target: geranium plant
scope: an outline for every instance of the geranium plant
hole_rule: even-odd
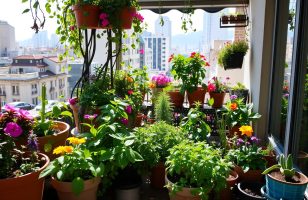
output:
[[[225,93],[228,89],[229,88],[227,82],[227,78],[226,81],[222,81],[221,79],[222,78],[214,77],[209,81],[208,82],[207,88],[208,92],[219,93]]]
[[[150,87],[151,88],[163,88],[168,86],[171,82],[172,81],[171,78],[166,75],[161,73],[162,74],[155,75],[151,78]]]
[[[251,122],[256,120],[260,118],[262,116],[261,115],[252,111],[253,107],[253,104],[246,104],[242,101],[244,100],[236,97],[238,96],[234,95],[231,95],[230,100],[226,105],[227,111],[225,114],[227,122],[227,125],[231,128],[235,126],[249,125],[250,123]]]
[[[198,86],[202,85],[204,79],[206,75],[206,67],[210,66],[208,62],[206,60],[205,56],[199,53],[193,52],[192,52],[190,56],[186,57],[180,54],[175,56],[173,55],[170,56],[169,61],[171,64],[172,74],[176,80],[181,80],[182,82],[180,92],[184,94],[185,91],[191,92],[195,91],[198,87]]]

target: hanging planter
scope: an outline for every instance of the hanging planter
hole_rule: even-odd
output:
[[[79,4],[72,6],[72,10],[73,10],[75,15],[77,26],[78,28],[87,29],[96,29],[100,27],[99,24],[100,7],[95,5],[82,5]]]
[[[119,14],[119,18],[121,25],[122,29],[131,29],[133,21],[133,17],[135,16],[136,12],[136,8],[134,7],[125,7],[123,8],[122,8]]]
[[[245,14],[239,14],[237,15],[225,15],[221,16],[220,21],[220,28],[225,28],[242,27],[247,27],[249,23],[249,17]]]

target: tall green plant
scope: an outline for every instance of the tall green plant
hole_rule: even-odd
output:
[[[173,114],[172,112],[173,112],[172,104],[170,100],[170,96],[164,92],[161,92],[158,97],[155,103],[155,117],[156,121],[164,121],[169,124],[173,123],[172,122]]]

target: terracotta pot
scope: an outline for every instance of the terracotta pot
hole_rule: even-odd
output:
[[[190,107],[193,107],[195,103],[196,102],[200,102],[202,106],[204,104],[205,94],[206,94],[206,90],[200,87],[198,87],[196,91],[189,93],[188,91],[187,94]]]
[[[266,160],[267,164],[266,166],[267,168],[272,166],[276,164],[277,164],[276,155],[274,151],[272,151],[268,154],[270,155],[265,155],[264,154],[263,159]],[[262,147],[263,150],[266,150],[267,147]]]
[[[234,165],[234,171],[238,174],[239,178],[238,176],[238,181],[241,181],[243,174],[244,173],[242,168],[240,166],[236,165]]]
[[[214,100],[214,104],[213,102],[212,108],[221,108],[223,106],[225,95],[227,93],[218,93],[210,92],[209,95],[210,93],[210,98],[213,98]]]
[[[152,124],[156,123],[155,122],[155,119],[153,118],[148,118],[147,121],[147,123]]]
[[[229,128],[229,132],[228,137],[232,138],[233,137],[236,135],[240,138],[241,137],[241,133],[239,129],[240,129],[241,126],[236,126],[238,125],[234,126],[231,128]]]
[[[172,195],[169,193],[170,200],[201,200],[201,197],[197,195],[197,196],[192,195],[191,192],[194,188],[189,188],[183,187],[182,190],[177,192],[176,194]],[[175,185],[167,178],[167,174],[165,177],[166,185],[172,185],[170,186]]]
[[[88,180],[84,181],[84,189],[77,197],[72,191],[72,183],[70,182],[62,182],[55,180],[52,176],[52,180],[51,182],[52,186],[56,189],[59,199],[60,200],[96,200],[97,198],[97,192],[98,186],[102,178],[98,177]]]
[[[75,15],[77,26],[78,28],[82,28],[95,29],[100,28],[99,21],[100,10],[99,6],[91,5],[81,5],[77,4],[77,5],[72,6],[72,10],[73,10]]]
[[[179,108],[183,107],[184,98],[184,94],[183,96],[178,90],[176,91],[171,91],[167,93],[169,94],[172,104],[173,102],[173,106]]]
[[[231,170],[230,175],[233,175],[227,178],[227,187],[220,192],[219,199],[222,200],[231,200],[232,198],[232,193],[231,188],[234,187],[237,182],[239,177],[236,171],[232,171]]]
[[[234,187],[237,182],[239,177],[238,173],[234,170],[233,169],[230,173],[231,177],[230,175],[227,179],[227,187],[232,188],[230,187]]]
[[[263,179],[264,175],[262,175],[263,170],[249,170],[245,173],[241,174],[241,179],[242,181],[253,182],[261,182],[259,183],[263,182]]]
[[[60,157],[54,154],[53,153],[53,149],[59,146],[64,146],[67,138],[68,139],[70,126],[66,123],[58,121],[54,121],[54,123],[53,128],[61,131],[58,134],[50,135],[42,137],[38,137],[38,145],[39,151],[47,155],[50,159],[51,160],[53,160],[58,157]],[[50,146],[51,148],[47,150],[49,151],[45,151],[45,145],[52,145]]]
[[[132,24],[133,20],[133,17],[136,12],[136,8],[134,7],[125,7],[127,8],[123,8],[120,12],[119,18],[120,18],[121,25],[122,29],[131,29]]]
[[[151,171],[150,182],[151,180],[151,186],[155,188],[162,189],[164,188],[165,184],[165,171],[166,169],[163,162],[159,162],[157,166],[153,167]]]
[[[142,126],[142,122],[143,120],[144,114],[140,113],[138,113],[135,119],[134,123],[134,127],[141,127]]]
[[[43,196],[44,183],[45,179],[43,178],[39,179],[39,175],[43,169],[45,169],[49,163],[49,159],[46,155],[39,153],[40,158],[45,158],[45,163],[41,165],[44,165],[37,172],[29,173],[25,175],[15,178],[0,179],[0,198],[4,200],[41,200]]]

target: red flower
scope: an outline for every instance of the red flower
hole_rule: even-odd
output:
[[[133,90],[128,90],[128,95],[132,95],[133,94]]]
[[[208,91],[211,92],[215,91],[216,89],[216,88],[215,84],[211,83],[209,83],[207,87]]]
[[[173,54],[169,57],[168,62],[170,63],[174,57],[174,54]]]
[[[235,110],[238,108],[237,103],[231,103],[230,105],[230,109],[234,111]]]
[[[197,52],[192,52],[190,58],[191,58],[195,57],[196,53]]]
[[[211,65],[207,62],[205,62],[205,66],[209,66]]]

